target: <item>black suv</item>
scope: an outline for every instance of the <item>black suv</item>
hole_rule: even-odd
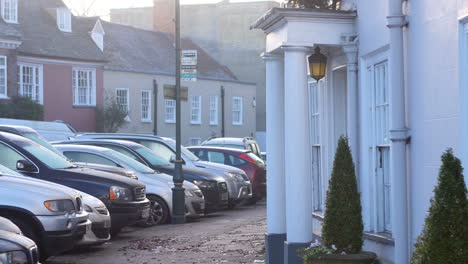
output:
[[[126,155],[134,159],[155,170],[174,176],[175,174],[175,169],[174,165],[169,163],[148,148],[137,143],[123,140],[98,140],[76,140],[59,142],[56,144],[73,144],[90,145],[108,148]],[[205,198],[205,211],[206,213],[226,208],[228,205],[228,193],[226,181],[221,177],[200,169],[188,168],[184,168],[183,171],[184,179],[193,183],[201,189]]]
[[[31,177],[64,185],[81,191],[89,194],[101,200],[109,210],[112,224],[111,229],[111,234],[115,235],[125,226],[134,224],[138,221],[149,217],[149,201],[146,197],[145,185],[138,181],[108,173],[96,171],[91,169],[81,168],[74,165],[61,156],[46,148],[26,138],[13,134],[4,132],[0,132],[0,164]]]

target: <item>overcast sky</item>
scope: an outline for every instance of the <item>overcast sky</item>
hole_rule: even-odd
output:
[[[74,12],[74,13],[85,14],[92,16],[98,15],[106,19],[109,15],[109,9],[116,8],[140,7],[151,6],[153,5],[153,0],[63,0]],[[212,3],[220,2],[220,0],[180,0],[182,4]],[[239,2],[262,1],[267,1],[265,0],[231,0],[231,2]],[[279,2],[282,0],[274,0]]]

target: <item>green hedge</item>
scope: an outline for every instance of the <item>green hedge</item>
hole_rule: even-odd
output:
[[[28,120],[43,121],[44,119],[44,110],[43,105],[39,104],[28,97],[15,96],[10,99],[12,100],[5,100],[2,102],[0,102],[0,118],[7,118]]]

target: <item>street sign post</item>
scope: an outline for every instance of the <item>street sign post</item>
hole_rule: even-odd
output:
[[[197,81],[197,70],[198,58],[198,54],[197,50],[184,50],[182,51],[181,64],[181,79],[184,81]]]

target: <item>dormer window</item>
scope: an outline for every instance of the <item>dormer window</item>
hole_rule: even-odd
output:
[[[18,0],[1,0],[1,15],[5,22],[10,23],[18,23]]]
[[[58,8],[57,11],[57,24],[59,29],[64,32],[72,32],[71,15],[71,13],[69,9],[65,8]]]
[[[98,46],[101,51],[103,51],[104,47],[104,37],[105,33],[100,20],[97,20],[97,21],[92,31],[91,32],[91,36],[96,45]]]

